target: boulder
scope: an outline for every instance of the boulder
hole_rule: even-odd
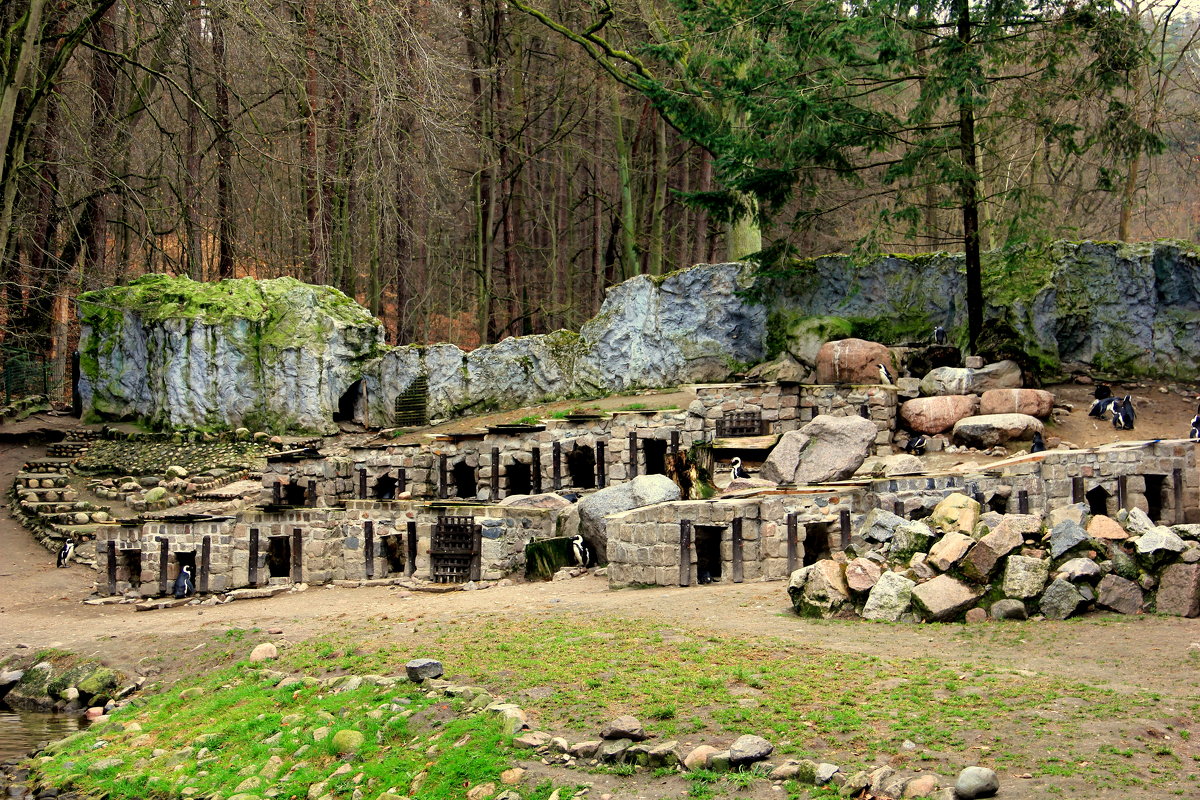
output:
[[[742,735],[729,748],[730,765],[735,768],[743,767],[759,761],[765,760],[774,750],[773,745],[764,738],[753,735]]]
[[[982,394],[979,405],[979,414],[985,415],[1015,413],[1045,419],[1049,417],[1054,406],[1054,397],[1052,393],[1037,389],[1011,388],[1009,389],[989,389]]]
[[[869,620],[898,621],[902,615],[908,612],[911,606],[912,591],[917,584],[896,572],[884,572],[872,588],[862,612],[862,617]]]
[[[878,430],[873,422],[858,416],[840,416],[820,415],[798,430],[785,433],[762,466],[761,477],[776,483],[810,484],[844,479],[852,476],[872,452]]]
[[[1032,439],[1034,432],[1044,432],[1044,427],[1041,421],[1031,416],[1019,414],[997,414],[991,415],[969,417],[961,420],[954,425],[952,436],[953,440],[960,445],[982,449],[987,449],[1015,440]]]
[[[1069,582],[1058,577],[1045,589],[1039,602],[1041,613],[1048,619],[1064,620],[1073,614],[1084,602],[1084,596]]]
[[[981,538],[963,559],[962,565],[963,573],[975,581],[986,582],[1000,560],[1023,544],[1024,538],[1020,531],[1020,525],[1012,524],[1005,517],[996,528]]]
[[[1089,537],[1096,539],[1114,541],[1122,541],[1129,537],[1126,531],[1113,519],[1104,515],[1094,515],[1088,523],[1086,531]]]
[[[712,756],[720,752],[718,748],[708,745],[699,745],[685,756],[684,761],[685,768],[690,771],[694,771],[707,768],[711,760]]]
[[[1144,601],[1142,589],[1133,581],[1120,577],[1115,574],[1110,574],[1103,577],[1097,587],[1098,594],[1097,605],[1122,614],[1136,614],[1140,612]]]
[[[1004,573],[1002,589],[1007,598],[1026,599],[1038,596],[1043,592],[1048,577],[1049,561],[1017,555],[1008,556]]]
[[[841,564],[830,559],[824,559],[810,566],[797,570],[792,574],[788,589],[796,613],[808,617],[830,617],[850,600],[850,592],[845,580]]]
[[[978,599],[981,593],[966,584],[947,575],[940,575],[927,582],[917,585],[912,591],[913,605],[924,611],[927,619],[931,621],[949,621],[960,615]]]
[[[981,394],[992,389],[1019,388],[1022,384],[1021,369],[1015,362],[1006,360],[987,365],[978,369],[951,367],[938,367],[927,373],[921,382],[921,394],[927,396]]]
[[[979,397],[967,395],[946,395],[918,398],[907,401],[900,408],[900,418],[905,428],[918,433],[933,435],[951,429],[957,421],[979,413]]]
[[[430,658],[419,658],[408,661],[405,666],[407,676],[410,681],[418,683],[426,679],[440,678],[444,672],[441,662]]]
[[[989,613],[992,619],[1001,620],[1026,620],[1028,616],[1027,611],[1023,602],[1019,600],[1006,598],[997,601],[991,607]]]
[[[548,509],[558,509],[568,507],[572,505],[571,501],[555,493],[544,493],[535,495],[511,495],[500,500],[497,505],[503,507],[515,506]]]
[[[1072,582],[1085,581],[1093,581],[1099,579],[1101,575],[1101,569],[1097,563],[1089,558],[1079,557],[1067,561],[1058,567],[1057,573],[1065,579]]]
[[[1166,567],[1161,574],[1156,601],[1158,613],[1187,617],[1200,616],[1200,564],[1179,563]]]
[[[1088,538],[1086,531],[1076,523],[1069,521],[1065,521],[1060,523],[1052,529],[1049,539],[1049,550],[1052,558],[1057,559],[1076,547],[1087,542]]]
[[[606,516],[640,507],[679,500],[681,496],[679,487],[668,476],[656,474],[639,476],[630,481],[597,491],[581,499],[577,505],[580,521],[580,532],[595,551],[597,560],[602,563],[607,561],[607,545]]]
[[[1151,567],[1162,563],[1180,553],[1185,549],[1184,541],[1169,528],[1162,526],[1157,526],[1150,531],[1139,536],[1134,540],[1137,556],[1142,563]]]
[[[645,730],[641,722],[636,717],[625,715],[608,722],[600,731],[601,738],[605,740],[628,739],[635,741],[644,741],[647,737]]]
[[[942,537],[929,551],[928,562],[942,572],[947,571],[964,557],[975,542],[970,536],[957,532],[951,532]]]
[[[876,508],[871,510],[864,516],[860,526],[858,535],[870,542],[881,543],[891,540],[896,529],[906,522],[905,518],[880,508]]]
[[[878,365],[883,364],[895,375],[890,352],[885,345],[860,339],[849,338],[827,342],[819,349],[816,362],[816,383],[821,384],[880,384]]]
[[[1081,526],[1090,512],[1088,505],[1084,503],[1075,503],[1068,505],[1054,507],[1048,513],[1046,519],[1046,524],[1051,529],[1061,522],[1066,520],[1070,520]]]
[[[357,752],[363,744],[365,740],[364,734],[359,731],[351,729],[344,729],[336,732],[332,737],[331,744],[334,750],[343,755]]]
[[[973,800],[995,796],[999,790],[999,781],[995,772],[989,768],[974,766],[963,769],[955,782],[954,791],[955,797],[959,800]]]
[[[854,559],[847,564],[845,572],[846,583],[852,591],[860,593],[869,591],[879,579],[883,570],[879,564],[869,559],[860,557]]]
[[[814,374],[812,368],[806,366],[791,354],[785,352],[775,359],[755,366],[746,375],[746,381],[780,382],[791,383],[812,383]]]
[[[852,333],[852,325],[846,320],[840,317],[812,316],[795,319],[788,324],[784,333],[783,347],[785,352],[807,368],[815,368],[821,348],[828,342],[838,339],[844,339]]]
[[[268,642],[264,642],[255,646],[248,657],[251,662],[260,662],[276,658],[278,655],[277,647],[273,644]]]
[[[929,546],[935,538],[935,534],[927,525],[920,521],[906,521],[896,529],[890,542],[889,555],[890,561],[902,563],[907,562],[915,553],[927,551]]]
[[[1122,524],[1130,536],[1140,536],[1152,532],[1157,526],[1148,516],[1145,512],[1137,508],[1118,511],[1117,518],[1118,523]]]
[[[981,508],[980,503],[964,494],[955,492],[947,496],[937,504],[929,518],[930,524],[944,531],[957,531],[970,535],[979,520]]]
[[[856,475],[866,475],[874,477],[889,477],[899,475],[906,475],[919,474],[926,471],[924,463],[919,457],[905,453],[897,453],[884,456],[869,456],[862,466],[856,471]]]

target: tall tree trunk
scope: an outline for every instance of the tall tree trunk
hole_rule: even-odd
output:
[[[983,323],[983,307],[982,276],[979,228],[979,196],[974,107],[974,92],[970,83],[965,83],[958,91],[959,129],[959,145],[963,166],[959,187],[964,241],[964,254],[966,278],[966,300],[968,319],[968,353],[976,354]],[[964,60],[972,42],[972,25],[969,0],[954,0],[953,12],[956,19],[958,43]]]
[[[114,57],[108,54],[115,50],[114,14],[111,6],[95,24],[94,39],[97,47],[92,58],[93,117],[89,135],[92,163],[89,171],[91,191],[86,202],[90,224],[84,243],[82,271],[84,288],[90,289],[100,286],[109,278],[106,261],[109,212],[109,170],[116,98],[116,81],[117,67]]]
[[[188,276],[195,280],[203,280],[204,276],[202,257],[200,214],[202,156],[199,142],[200,116],[196,103],[200,94],[196,62],[198,58],[202,30],[201,15],[203,11],[201,0],[190,0],[190,15],[186,25],[185,48],[187,91],[185,118],[183,192],[183,221],[185,234],[183,264]]]
[[[617,158],[618,186],[620,194],[619,239],[621,268],[620,279],[624,280],[637,272],[636,242],[637,229],[633,193],[633,176],[632,172],[630,146],[625,137],[622,111],[619,91],[614,89],[611,94],[611,101],[615,144]]]
[[[229,95],[224,24],[221,13],[213,7],[210,17],[215,75],[214,97],[215,101],[217,197],[218,249],[217,276],[221,279],[234,278],[233,238],[232,163],[232,144],[230,133]]]
[[[655,114],[654,180],[654,190],[652,203],[648,255],[648,272],[653,275],[663,274],[664,235],[664,218],[666,214],[667,198],[668,162],[666,124],[662,116]]]
[[[304,58],[305,70],[304,90],[306,101],[306,132],[302,170],[308,235],[308,258],[310,282],[322,284],[327,280],[327,268],[322,230],[318,144],[319,137],[318,120],[318,72],[316,42],[317,0],[305,0],[303,11]]]

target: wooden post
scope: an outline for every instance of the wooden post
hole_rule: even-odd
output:
[[[1184,501],[1184,490],[1183,469],[1174,469],[1172,473],[1174,512],[1175,524],[1185,524]]]
[[[680,433],[676,428],[670,431],[670,447],[672,456],[677,458],[679,456],[680,448]]]
[[[168,576],[169,560],[169,547],[167,537],[158,537],[159,547],[159,595],[166,595],[169,590]]]
[[[1081,503],[1085,501],[1084,477],[1072,477],[1072,503]]]
[[[1127,509],[1127,475],[1119,475],[1117,481],[1118,509]]]
[[[596,474],[597,478],[596,482],[598,488],[605,488],[606,484],[606,467],[605,452],[606,446],[604,441],[596,441]]]
[[[561,459],[561,445],[559,441],[552,442],[552,482],[553,488],[556,492],[562,488]]]
[[[631,431],[628,435],[629,461],[629,480],[638,477],[638,438],[635,431]]]
[[[495,502],[501,499],[500,494],[500,457],[498,448],[493,447],[491,450],[491,467],[490,490],[491,502]]]
[[[732,522],[731,540],[732,570],[732,579],[734,583],[742,583],[744,578],[743,561],[743,519],[740,517],[735,517]]]
[[[786,519],[787,563],[787,569],[789,577],[798,567],[798,537],[797,512],[789,512]]]
[[[310,478],[306,488],[306,497],[305,504],[307,507],[314,508],[317,506],[317,482],[315,478]]]
[[[303,538],[302,529],[294,527],[292,536],[291,557],[291,580],[295,583],[301,583],[303,578],[303,558],[302,554],[303,544]]]
[[[367,473],[365,468],[359,470],[358,495],[359,499],[367,499]]]
[[[850,513],[849,509],[841,509],[839,512],[840,538],[840,545],[842,550],[846,550],[850,546],[851,532],[851,528]]]
[[[417,522],[408,520],[406,528],[407,540],[405,567],[406,576],[411,577],[415,574],[416,569],[417,549]]]
[[[1027,490],[1018,490],[1018,512],[1021,514],[1029,514],[1029,498]]]
[[[282,504],[283,497],[282,494],[282,486],[277,479],[272,486],[272,504],[277,506]]]
[[[473,526],[472,549],[472,558],[470,567],[469,578],[470,581],[479,581],[481,577],[481,556],[482,526],[477,524]]]
[[[686,519],[680,519],[680,563],[679,586],[690,586],[691,541],[692,540],[691,521]]]
[[[366,575],[367,579],[373,579],[375,574],[374,532],[374,522],[369,520],[364,522],[364,550]]]
[[[260,541],[260,533],[258,528],[250,528],[249,534],[248,585],[252,588],[258,587],[258,564]]]
[[[443,499],[448,498],[448,488],[447,484],[448,480],[447,455],[443,453],[439,457],[438,498]]]
[[[407,491],[407,475],[405,467],[400,467],[397,472],[397,497],[401,494]]]
[[[199,577],[196,588],[198,593],[205,594],[209,593],[209,588],[211,565],[211,536],[203,536],[201,543],[201,557],[199,569]]]
[[[893,501],[893,513],[900,517],[904,517],[904,508],[903,501],[898,499]]]
[[[536,446],[531,448],[531,468],[532,490],[534,494],[542,494],[542,466],[540,448]]]
[[[117,569],[117,563],[116,542],[110,539],[107,543],[107,557],[108,561],[107,568],[108,595],[116,595]]]

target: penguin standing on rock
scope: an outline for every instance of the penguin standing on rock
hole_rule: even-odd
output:
[[[740,457],[735,457],[732,462],[732,467],[730,473],[731,477],[731,481],[743,478],[750,478],[750,473],[742,467],[742,461]]]
[[[889,370],[884,364],[880,363],[878,367],[881,384],[888,385],[893,385],[893,378]]]
[[[591,566],[594,561],[594,555],[592,549],[587,543],[582,535],[576,535],[572,537],[572,550],[578,566],[586,568]]]
[[[1034,431],[1032,442],[1030,449],[1030,453],[1037,453],[1045,451],[1047,448],[1043,438],[1043,434],[1039,431]]]
[[[935,345],[943,346],[947,343],[947,334],[944,327],[939,325],[933,329],[933,337]]]
[[[66,567],[74,552],[75,546],[73,539],[66,539],[59,550],[57,556],[56,567],[61,568]]]
[[[179,574],[173,585],[173,594],[176,599],[181,599],[195,594],[195,588],[191,573],[191,567],[186,564],[182,566]]]

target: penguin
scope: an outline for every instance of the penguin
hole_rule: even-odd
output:
[[[739,457],[735,457],[732,462],[732,468],[730,471],[731,481],[741,478],[749,478],[751,474],[742,467],[742,461]]]
[[[879,375],[881,384],[888,385],[893,385],[893,379],[891,374],[887,367],[883,364],[878,364]]]
[[[1109,409],[1119,402],[1117,398],[1109,396],[1095,399],[1088,413],[1088,416],[1104,420]]]
[[[593,556],[592,548],[586,542],[583,536],[578,534],[572,537],[572,548],[575,559],[578,566],[586,568],[592,566]]]
[[[1189,438],[1194,441],[1200,441],[1200,406],[1197,409],[1197,414],[1191,419]]]
[[[173,594],[176,599],[180,599],[195,594],[195,589],[191,574],[191,568],[187,565],[183,565],[177,578],[173,586]]]
[[[1115,429],[1120,430],[1133,430],[1136,417],[1130,394],[1123,398],[1112,403],[1112,422]]]
[[[1037,453],[1045,451],[1047,448],[1042,435],[1041,431],[1035,431],[1030,449],[1030,453]]]
[[[1107,399],[1112,397],[1112,391],[1109,386],[1101,384],[1097,386],[1094,392],[1094,399],[1099,400]]]
[[[57,554],[57,561],[56,566],[60,568],[66,567],[73,554],[75,547],[73,539],[66,539],[63,543]]]
[[[920,435],[909,438],[903,449],[907,453],[916,456],[920,456],[924,454],[927,446],[927,441],[925,437]]]
[[[947,341],[947,335],[944,327],[939,325],[933,329],[933,338],[935,345],[944,346]]]

